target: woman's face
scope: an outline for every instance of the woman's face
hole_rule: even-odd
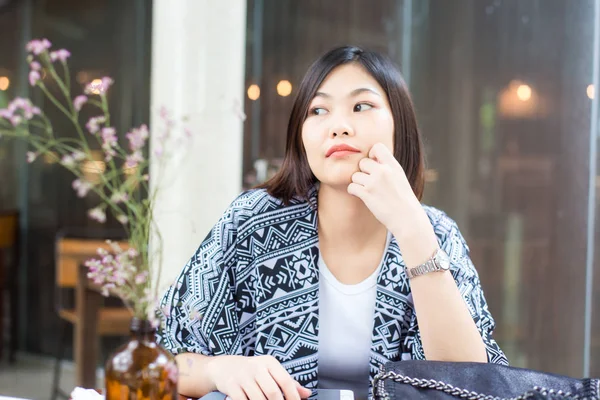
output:
[[[380,141],[393,152],[394,121],[386,94],[374,78],[359,65],[350,63],[335,68],[323,82],[309,106],[308,115],[302,126],[302,139],[310,168],[321,184],[342,188],[350,184],[352,174],[358,170],[358,164],[361,159],[367,157],[372,146]]]

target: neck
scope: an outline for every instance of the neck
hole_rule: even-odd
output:
[[[345,188],[339,189],[324,185],[320,185],[318,195],[318,218],[319,240],[326,243],[335,243],[337,248],[361,249],[374,243],[380,243],[387,236],[387,229],[373,215],[361,199],[347,193]]]

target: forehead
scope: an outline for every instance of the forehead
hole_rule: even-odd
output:
[[[337,67],[330,72],[321,85],[318,90],[318,92],[323,92],[335,96],[342,96],[347,94],[358,88],[367,88],[372,89],[383,95],[385,94],[383,90],[374,77],[369,74],[360,64],[354,63],[349,63]]]

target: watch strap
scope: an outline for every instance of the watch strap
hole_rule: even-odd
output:
[[[406,268],[407,278],[411,279],[417,276],[420,276],[431,272],[442,271],[444,270],[436,261],[437,256],[439,251],[443,251],[440,249],[438,249],[431,258],[424,263],[412,268]]]

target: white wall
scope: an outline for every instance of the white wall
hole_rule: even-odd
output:
[[[175,129],[173,133],[179,141],[168,146],[175,156],[166,164],[153,154],[151,160],[151,173],[154,178],[160,173],[165,173],[156,203],[157,207],[156,219],[164,242],[163,271],[161,277],[162,286],[170,284],[228,205],[241,190],[243,121],[240,113],[243,106],[245,61],[246,0],[154,0],[153,19],[151,97],[151,147],[157,148],[162,125],[157,111],[163,106],[175,113],[177,122],[181,116],[188,116],[193,139],[186,139],[183,129]]]

